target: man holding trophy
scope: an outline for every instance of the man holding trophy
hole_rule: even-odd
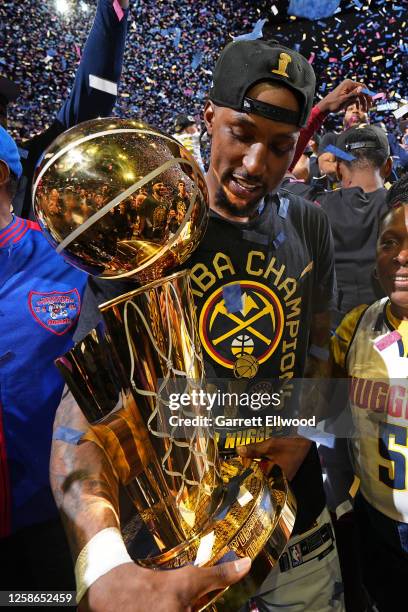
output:
[[[272,479],[283,484],[269,490],[258,473],[255,479],[231,460],[229,477],[219,476],[218,457],[210,435],[182,444],[174,434],[156,426],[160,407],[167,405],[160,395],[175,373],[199,380],[203,373],[194,313],[183,317],[183,307],[194,297],[207,377],[244,382],[249,391],[273,391],[273,381],[304,377],[305,370],[324,367],[329,328],[327,312],[334,288],[333,250],[329,226],[324,212],[292,194],[277,190],[292,160],[301,128],[306,125],[313,103],[315,84],[314,71],[303,56],[278,44],[256,40],[232,43],[220,54],[203,118],[212,141],[210,165],[206,177],[210,210],[208,229],[202,203],[207,189],[189,157],[158,133],[135,122],[83,124],[82,132],[67,132],[63,143],[46,153],[33,188],[40,223],[51,242],[69,261],[103,279],[90,278],[76,334],[77,346],[58,363],[73,393],[66,391],[56,416],[51,464],[51,479],[54,495],[63,517],[76,568],[79,609],[104,610],[202,610],[214,600],[203,596],[240,580],[249,569],[250,534],[239,555],[233,545],[212,567],[191,567],[207,563],[203,537],[195,550],[197,515],[204,513],[216,527],[206,535],[217,539],[217,526],[259,497],[260,502],[247,522],[262,540],[254,515],[264,524],[265,534],[271,533],[264,508],[276,511],[274,543],[268,554],[273,568],[245,609],[273,610],[279,607],[320,611],[344,609],[337,552],[323,491],[320,466],[314,444],[301,437],[271,438],[235,449],[244,460],[262,459],[261,466],[268,472],[277,463],[290,481],[298,506],[294,527],[290,494],[276,471]],[[191,204],[175,235],[168,237],[165,230],[142,242],[143,235],[121,241],[108,230],[116,217],[109,212],[143,186],[159,180],[174,185],[185,179]],[[57,233],[42,204],[52,186],[65,184],[69,172],[77,189],[82,177],[94,182],[96,164],[114,198],[76,227]],[[118,482],[125,486],[161,552],[141,567],[128,555],[119,530],[123,509]],[[156,280],[187,259],[191,275],[191,289],[184,284],[184,274],[176,273],[167,282]],[[137,155],[138,141],[127,147],[133,133],[144,138],[143,161],[131,168],[131,155]],[[184,535],[188,547],[173,565],[166,564]],[[147,163],[166,150],[175,154],[155,170]],[[176,507],[158,490],[175,486]],[[237,485],[236,505],[221,499]],[[146,292],[135,289],[134,274],[141,283],[153,281]],[[120,175],[125,183],[115,198],[114,179]],[[114,140],[98,149],[97,140],[114,134]],[[356,83],[349,96],[358,97],[363,89]],[[184,566],[166,573],[149,568]],[[216,602],[212,609],[239,610]],[[76,433],[83,436],[80,443],[72,443]],[[163,456],[154,454],[159,447],[166,451]],[[101,310],[105,328],[100,334]],[[237,530],[242,542],[245,530]],[[125,190],[126,182],[137,180]],[[279,558],[290,535],[288,546]]]

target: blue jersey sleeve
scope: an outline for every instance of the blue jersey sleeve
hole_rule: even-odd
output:
[[[128,9],[124,10],[123,18],[120,20],[113,7],[113,0],[99,0],[93,25],[86,42],[70,96],[63,105],[57,116],[58,121],[67,129],[83,121],[100,116],[110,116],[116,100],[115,88],[117,88],[120,78],[126,38]]]

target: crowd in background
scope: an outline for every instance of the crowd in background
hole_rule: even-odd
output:
[[[251,2],[247,0],[216,0],[212,2],[184,0],[157,2],[150,0],[131,1],[123,73],[115,111],[118,115],[135,116],[167,132],[173,131],[175,118],[182,111],[199,118],[210,84],[212,71],[220,49],[235,37],[250,33],[262,17],[268,18],[263,27],[264,39],[273,37],[304,54],[313,66],[318,76],[317,100],[345,78],[363,80],[375,95],[371,117],[375,121],[384,121],[391,130],[398,129],[391,109],[384,109],[387,103],[399,105],[408,94],[403,76],[408,64],[408,47],[405,36],[406,26],[403,4],[386,0],[361,2],[350,1],[351,9],[331,17],[312,21],[290,17],[284,24],[280,12],[276,16],[269,1]],[[10,112],[11,134],[20,141],[37,133],[50,123],[70,90],[82,49],[94,15],[96,0],[67,0],[68,13],[57,12],[55,3],[36,0],[25,0],[17,4],[6,0],[0,5],[0,74],[16,81],[21,86],[21,96]],[[339,122],[335,117],[330,126],[332,130]],[[286,3],[275,2],[274,6],[279,6]]]

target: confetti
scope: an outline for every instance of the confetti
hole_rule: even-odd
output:
[[[401,335],[398,331],[394,330],[394,331],[390,333],[378,340],[374,343],[376,347],[379,351],[382,351],[402,339]]]
[[[178,0],[178,4],[147,0],[133,3],[122,78],[121,91],[114,114],[125,116],[133,114],[169,133],[173,131],[175,114],[182,112],[199,116],[207,96],[213,68],[220,49],[228,40],[251,33],[257,24],[269,17],[262,30],[266,38],[272,36],[291,48],[302,52],[315,69],[317,76],[317,101],[348,77],[364,83],[370,92],[385,92],[381,97],[371,96],[376,106],[369,111],[371,122],[384,121],[389,131],[394,131],[396,120],[392,107],[382,108],[383,104],[396,102],[402,109],[407,102],[408,94],[405,76],[408,66],[407,22],[404,3],[391,3],[387,0],[379,0],[369,6],[366,0],[345,0],[342,4],[343,11],[338,12],[339,4],[314,0],[290,3],[293,7],[303,5],[307,14],[305,19],[299,19],[293,14],[286,18],[285,8],[289,3],[280,3],[274,0],[263,9],[264,5],[243,0],[239,3],[227,3],[222,0],[212,3],[193,3],[189,0]],[[10,107],[10,119],[14,135],[18,140],[32,136],[50,123],[72,87],[74,72],[94,16],[96,2],[88,3],[89,11],[84,13],[77,1],[78,9],[65,18],[56,13],[51,2],[41,2],[41,10],[34,10],[37,0],[30,3],[0,3],[0,16],[2,39],[0,50],[0,74],[13,76],[23,90],[18,103]],[[342,115],[334,114],[327,118],[325,123],[327,131],[336,131],[342,127]],[[321,17],[316,15],[322,4],[324,11]],[[113,22],[119,18],[111,9]],[[113,7],[113,0],[106,1]]]
[[[283,244],[286,238],[286,236],[284,232],[282,230],[273,241],[273,244],[276,250],[280,245],[282,245]]]
[[[103,79],[94,75],[90,74],[89,77],[89,85],[90,87],[110,94],[117,97],[118,89],[117,84],[113,82],[106,79]]]
[[[124,16],[124,12],[121,6],[118,1],[119,0],[114,0],[113,3],[113,8],[116,14],[119,21],[121,21],[122,20]]]
[[[394,110],[398,108],[398,103],[396,102],[388,102],[381,104],[377,105],[376,110],[379,111],[387,111]]]
[[[198,68],[201,63],[203,55],[202,52],[198,52],[193,55],[193,56],[191,64],[192,69],[195,70]]]
[[[177,26],[174,30],[174,34],[175,34],[173,45],[175,49],[177,49],[180,43],[181,37],[181,29],[178,27]]]
[[[408,104],[405,104],[405,105],[401,107],[394,111],[393,115],[394,115],[396,119],[399,119],[404,116],[408,113]]]
[[[339,8],[340,0],[326,0],[323,2],[319,2],[315,0],[290,0],[287,14],[299,17],[304,17],[311,20],[317,20],[326,17],[332,16],[336,11]]]
[[[243,307],[242,292],[239,283],[225,285],[222,290],[224,302],[227,312],[231,313],[235,313],[241,311]]]
[[[261,19],[256,22],[256,23],[253,28],[253,29],[250,33],[241,35],[238,36],[233,38],[234,42],[240,40],[255,40],[261,38],[262,38],[262,31],[263,27],[267,20],[268,19]]]
[[[287,213],[289,206],[290,203],[288,199],[286,198],[282,198],[281,196],[280,201],[280,205],[279,207],[278,214],[281,218],[285,218],[287,217]]]

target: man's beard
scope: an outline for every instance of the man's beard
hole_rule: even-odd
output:
[[[245,206],[238,206],[230,202],[224,189],[221,183],[216,191],[215,198],[215,204],[218,209],[223,210],[234,216],[241,218],[251,217],[254,216],[259,207],[259,204],[262,198],[257,198],[256,200],[248,202]]]

